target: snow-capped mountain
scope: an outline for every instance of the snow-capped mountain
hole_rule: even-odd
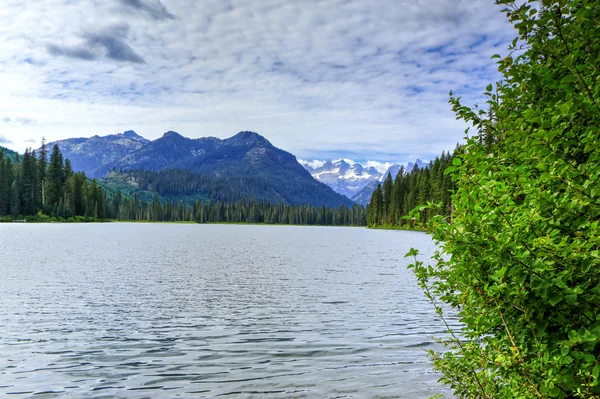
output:
[[[376,188],[375,182],[381,182],[386,178],[389,172],[395,178],[401,166],[400,164],[374,162],[370,161],[364,164],[347,159],[340,159],[332,161],[320,161],[316,160],[310,161],[302,160],[298,160],[311,174],[314,178],[330,186],[333,190],[350,198],[354,197],[362,191],[368,186],[372,186]],[[421,169],[423,162],[417,159],[415,163],[409,162],[405,169],[410,172],[414,167],[416,163]]]
[[[335,191],[350,198],[359,191],[371,181],[379,179],[382,174],[374,167],[366,167],[359,163],[356,163],[349,160],[341,159],[336,161],[314,162],[299,161],[311,174],[316,179],[328,185]]]

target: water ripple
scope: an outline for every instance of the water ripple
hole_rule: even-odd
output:
[[[424,254],[436,249],[426,235],[407,232],[389,232],[361,229],[245,226],[162,225],[112,224],[104,225],[0,225],[1,276],[0,289],[3,300],[0,310],[0,394],[22,397],[170,397],[315,398],[425,398],[443,391],[426,357],[426,350],[439,347],[433,338],[445,335],[445,328],[419,290],[403,256],[411,246],[419,246]]]

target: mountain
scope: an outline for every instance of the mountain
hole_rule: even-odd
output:
[[[391,175],[394,180],[399,171],[401,167],[401,165],[395,164],[393,164],[383,173],[379,179],[380,182],[382,182],[387,178],[388,174],[392,174]]]
[[[209,137],[195,139],[187,138],[171,130],[155,141],[149,141],[130,130],[125,133],[100,137],[67,139],[47,144],[50,148],[56,143],[60,147],[64,157],[70,159],[74,170],[83,171],[91,178],[103,178],[101,183],[110,189],[120,188],[124,192],[142,195],[147,198],[157,194],[163,199],[232,201],[249,198],[294,204],[311,204],[319,206],[337,207],[341,205],[352,206],[351,200],[335,192],[328,186],[315,180],[297,161],[293,155],[275,147],[265,138],[256,133],[243,131],[228,139]]]
[[[84,171],[90,177],[95,178],[104,175],[110,168],[114,164],[130,153],[141,148],[150,141],[130,130],[120,134],[116,134],[105,136],[94,136],[90,138],[74,138],[47,143],[49,153],[54,144],[58,144],[64,157],[71,161],[73,169],[77,171]]]
[[[373,193],[377,187],[380,182],[378,181],[371,181],[359,192],[351,198],[354,202],[360,205],[366,206],[370,201]]]
[[[373,181],[383,181],[390,172],[394,178],[402,165],[396,164],[390,165],[387,170],[383,173],[373,166],[369,166],[346,159],[341,159],[334,161],[315,161],[311,162],[303,161],[301,163],[311,174],[314,178],[330,186],[333,190],[350,198],[352,198],[358,194]]]
[[[366,205],[370,200],[372,194],[378,183],[383,182],[389,173],[395,178],[402,165],[385,163],[384,165],[390,165],[383,174],[373,166],[370,167],[354,161],[346,159],[342,159],[334,161],[301,161],[301,163],[311,174],[316,179],[330,186],[333,190],[350,198],[355,202],[362,205]],[[404,170],[410,173],[417,164],[421,169],[426,165],[418,159],[414,162],[409,162]]]
[[[415,166],[418,166],[420,170],[421,169],[423,168],[427,165],[424,162],[419,159],[418,159],[414,162],[416,163],[410,162],[408,162],[406,169],[406,170],[409,174],[413,170]],[[393,177],[395,177],[394,174]]]
[[[366,167],[358,163],[342,159],[335,161],[327,161],[320,166],[314,167],[303,161],[303,166],[308,170],[315,179],[328,185],[335,191],[350,198],[360,191],[366,185],[371,181],[379,179],[382,174],[373,167]]]
[[[381,176],[379,179],[380,182],[383,182],[387,177],[388,173],[391,174],[392,178],[395,179],[402,165],[396,164],[392,164]],[[417,165],[421,169],[427,165],[420,160],[421,159],[417,159],[414,163],[409,161],[407,165],[404,169],[406,173],[410,173]]]
[[[308,203],[319,206],[323,204],[329,207],[336,207],[341,205],[352,206],[354,203],[346,197],[335,192],[326,185],[317,181],[300,165],[292,154],[275,147],[265,138],[256,133],[244,131],[224,140],[212,137],[196,139],[189,139],[175,132],[168,132],[158,139],[129,154],[111,167],[126,174],[141,170],[161,173],[144,177],[150,180],[163,182],[168,170],[177,170],[184,171],[186,184],[197,188],[184,194],[188,197],[214,198],[214,185],[224,184],[228,187],[226,196],[231,200],[236,200],[244,196],[276,202],[281,201],[292,204],[304,204]],[[181,190],[176,190],[178,196]],[[210,182],[207,177],[213,178]],[[218,183],[215,178],[221,179]]]

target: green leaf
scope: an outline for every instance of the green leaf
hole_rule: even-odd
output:
[[[452,164],[455,166],[461,166],[462,164],[462,160],[460,158],[456,157],[454,157],[452,161]]]
[[[572,102],[568,102],[561,105],[560,110],[561,114],[564,116],[568,115],[572,106]]]
[[[548,293],[548,302],[553,306],[554,306],[561,301],[562,301],[563,297],[561,293],[555,291]]]
[[[507,266],[504,266],[499,270],[494,273],[494,279],[499,280],[504,276],[507,270]]]
[[[408,257],[416,257],[419,253],[418,249],[412,248],[405,254],[405,258]]]
[[[599,362],[597,363],[596,363],[592,371],[592,375],[595,380],[599,380],[598,379],[600,375],[600,362]]]

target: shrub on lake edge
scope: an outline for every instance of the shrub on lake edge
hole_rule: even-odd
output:
[[[448,171],[457,186],[452,198],[452,221],[439,215],[427,227],[446,255],[436,254],[431,265],[426,265],[417,258],[418,251],[412,249],[407,256],[415,256],[413,267],[423,289],[443,319],[442,303],[448,304],[457,311],[464,328],[448,335],[446,353],[431,353],[435,368],[443,374],[441,381],[451,387],[458,398],[600,398],[600,129],[600,3],[595,1],[527,1],[518,6],[507,0],[498,0],[519,34],[509,49],[512,54],[497,61],[505,79],[486,89],[487,109],[464,107],[458,97],[450,100],[458,117],[472,124],[477,130],[477,135],[469,137]]]

